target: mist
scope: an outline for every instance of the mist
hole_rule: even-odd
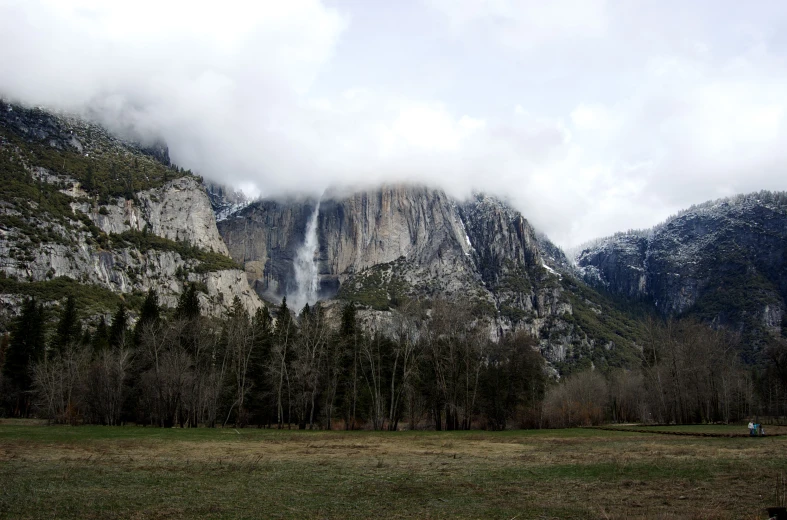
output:
[[[785,189],[787,84],[786,11],[779,2],[696,2],[689,6],[671,2],[555,1],[546,9],[541,2],[410,1],[395,5],[344,1],[226,2],[56,0],[0,1],[0,95],[8,100],[72,112],[94,119],[114,130],[168,143],[173,161],[210,179],[265,196],[318,195],[333,186],[367,186],[385,182],[416,182],[442,188],[460,199],[477,190],[504,197],[558,244],[566,247],[620,230],[650,226],[692,203],[747,191]]]

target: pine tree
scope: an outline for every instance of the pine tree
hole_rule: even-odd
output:
[[[354,302],[348,302],[342,310],[341,321],[340,335],[345,338],[352,337],[356,334],[356,311]]]
[[[256,420],[260,424],[276,415],[270,407],[270,396],[273,389],[271,380],[267,377],[266,371],[271,358],[271,346],[273,326],[273,320],[267,307],[260,307],[256,312],[252,320],[254,348],[251,362],[250,375],[253,384],[249,399],[249,409],[253,410],[251,420]]]
[[[10,337],[7,331],[0,340],[0,371],[5,363],[6,354],[8,351],[10,343]]]
[[[126,200],[134,200],[133,181],[132,173],[129,171],[125,181],[126,186],[125,191],[125,196]]]
[[[229,312],[230,317],[238,318],[246,315],[248,319],[248,316],[246,310],[242,303],[242,302],[238,296],[234,296],[233,303],[231,307],[228,312]]]
[[[101,316],[98,321],[95,332],[92,339],[93,350],[97,352],[109,348],[109,331],[104,316]]]
[[[267,307],[259,307],[257,310],[253,318],[253,326],[255,329],[255,337],[264,338],[269,334],[272,329],[272,319]]]
[[[291,348],[293,341],[293,334],[292,319],[285,297],[277,310],[276,323],[272,344],[272,369],[270,375],[274,382],[274,392],[276,399],[276,408],[277,423],[279,428],[290,424],[292,403],[290,391],[290,381],[287,375],[288,367],[291,362]]]
[[[125,335],[128,318],[124,303],[120,303],[112,321],[109,331],[109,346],[122,346],[125,340]]]
[[[286,296],[282,298],[282,302],[277,311],[276,319],[277,319],[276,327],[276,331],[277,335],[280,335],[286,331],[288,331],[290,326],[292,322],[292,318],[286,301]]]
[[[337,340],[334,346],[332,376],[339,408],[345,420],[345,428],[350,429],[355,428],[356,415],[359,397],[359,344],[355,302],[348,302],[342,310],[341,323]]]
[[[62,352],[71,342],[76,342],[80,339],[81,331],[81,327],[78,318],[75,300],[73,296],[68,296],[62,310],[53,342],[53,345],[56,350]]]
[[[88,165],[86,175],[82,186],[83,190],[88,193],[92,191],[94,187],[94,175],[93,171],[92,166]]]
[[[194,319],[200,315],[200,305],[197,293],[196,284],[191,283],[186,285],[184,292],[180,296],[176,310],[176,317],[182,319]]]
[[[142,306],[139,318],[135,326],[133,339],[135,345],[139,346],[142,335],[145,326],[151,323],[156,323],[160,318],[160,309],[156,292],[151,288],[148,292],[147,296]]]
[[[11,393],[13,393],[11,414],[17,416],[27,416],[30,406],[28,393],[32,386],[31,367],[43,357],[45,348],[44,311],[42,305],[36,304],[35,297],[24,302],[20,316],[15,320],[10,341],[3,366],[4,379],[10,383]]]

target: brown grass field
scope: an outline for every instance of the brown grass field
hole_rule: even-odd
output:
[[[787,436],[716,438],[584,429],[489,432],[340,432],[243,429],[157,429],[136,427],[46,426],[37,423],[0,420],[0,518],[178,519],[185,518],[496,518],[507,519],[598,518],[653,518],[676,519],[767,518],[764,507],[776,505],[776,481],[787,469]],[[746,433],[743,426],[679,427],[687,432]]]

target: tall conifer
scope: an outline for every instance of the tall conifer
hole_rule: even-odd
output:
[[[31,298],[24,302],[20,316],[15,320],[10,341],[3,366],[4,379],[10,383],[10,390],[13,395],[10,413],[16,416],[27,416],[30,408],[29,391],[32,385],[31,372],[31,367],[43,357],[45,349],[44,311],[42,305],[36,303],[35,298]]]
[[[122,346],[122,344],[125,340],[125,335],[128,318],[124,303],[120,303],[112,321],[109,331],[109,346]]]
[[[75,300],[73,296],[68,296],[62,310],[53,343],[55,349],[62,352],[70,343],[79,341],[81,334],[81,328],[78,318]]]
[[[134,329],[134,344],[139,346],[144,328],[147,324],[154,323],[158,321],[160,317],[160,309],[156,292],[151,288],[148,292],[141,309],[139,318]]]
[[[190,283],[186,285],[184,292],[180,296],[176,310],[176,317],[184,319],[194,319],[200,315],[200,305],[197,293],[196,284]]]

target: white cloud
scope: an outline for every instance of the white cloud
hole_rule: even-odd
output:
[[[557,40],[601,36],[607,27],[606,0],[553,0],[549,1],[527,0],[427,0],[430,5],[447,17],[453,29],[463,37],[469,31],[475,31],[517,50],[532,50],[540,45]]]
[[[613,118],[608,108],[603,105],[595,104],[583,104],[578,105],[571,113],[570,116],[573,126],[578,130],[584,131],[613,132],[617,128],[618,124]]]
[[[787,7],[763,2],[748,7],[733,1],[684,3],[565,0],[550,2],[491,0],[425,0],[425,5],[403,3],[386,10],[375,3],[332,1],[334,9],[317,0],[249,3],[237,0],[223,2],[59,0],[0,1],[0,94],[28,103],[89,112],[116,127],[166,139],[174,161],[212,178],[266,194],[308,190],[316,193],[333,184],[364,185],[393,180],[417,181],[443,187],[459,197],[479,188],[508,198],[532,221],[560,244],[569,245],[622,229],[647,226],[692,203],[732,193],[765,189],[785,189],[787,89],[784,34]]]
[[[54,105],[74,109],[99,106],[121,108],[128,117],[143,114],[146,121],[153,112],[161,112],[161,118],[187,120],[206,115],[211,120],[269,111],[271,106],[292,101],[293,97],[309,90],[317,74],[332,56],[336,41],[346,26],[345,19],[316,0],[253,3],[237,0],[221,2],[154,0],[105,2],[86,0],[32,0],[7,3],[0,10],[0,90],[29,103]]]

